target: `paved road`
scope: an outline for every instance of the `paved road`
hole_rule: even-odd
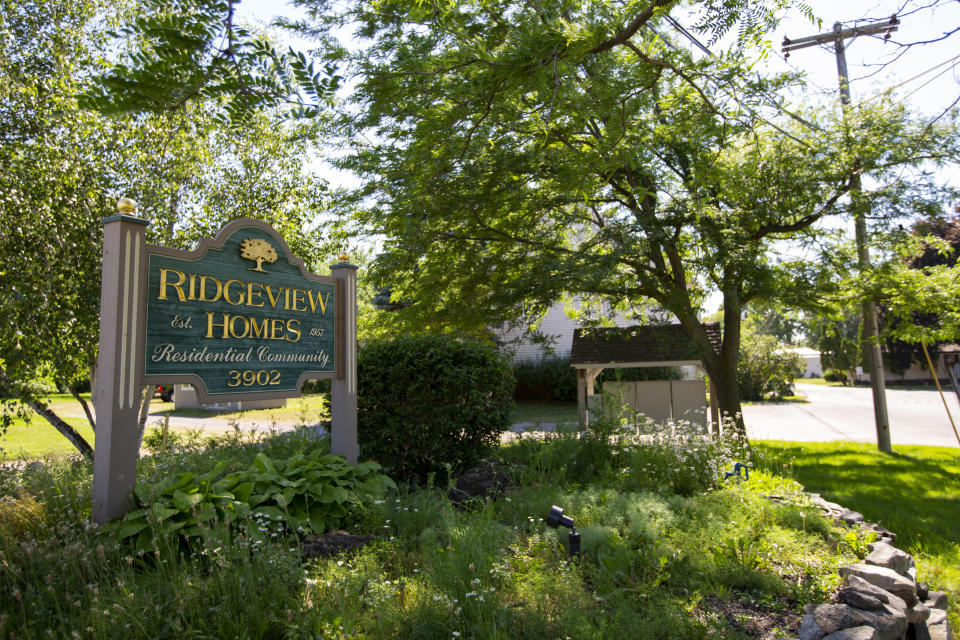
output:
[[[806,395],[809,403],[753,405],[742,407],[749,438],[808,441],[842,441],[877,442],[873,411],[872,394],[869,387],[833,387],[799,383],[795,386],[800,394]],[[887,389],[887,398],[892,444],[914,444],[959,447],[938,392],[933,388],[929,390],[911,390]],[[945,395],[955,422],[960,426],[960,405],[955,394],[945,389]]]

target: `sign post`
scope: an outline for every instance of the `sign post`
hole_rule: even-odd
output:
[[[93,501],[93,519],[101,523],[126,513],[135,477],[138,443],[137,421],[141,386],[162,383],[190,383],[201,402],[298,397],[304,381],[331,377],[331,450],[355,465],[358,454],[356,426],[356,267],[347,263],[344,255],[328,276],[310,273],[272,226],[247,218],[229,223],[212,239],[204,238],[193,252],[144,244],[145,221],[124,214],[105,220],[104,267],[101,300],[100,347],[96,395],[97,423]],[[123,214],[133,213],[135,204],[123,198],[118,206]]]
[[[331,422],[331,453],[344,456],[350,464],[356,464],[358,456],[357,421],[357,316],[356,293],[357,267],[347,263],[347,255],[341,255],[339,263],[331,266],[332,275],[341,283],[343,294],[343,335],[341,339],[343,358],[343,367],[342,376],[331,380],[331,407],[340,407],[339,411],[332,411]]]
[[[135,205],[131,200],[121,199],[118,204],[120,214],[103,220],[104,234],[98,362],[94,400],[97,423],[95,442],[92,512],[93,520],[101,523],[125,513],[128,509],[129,495],[135,481],[138,452],[138,415],[141,385],[139,373],[143,366],[143,359],[135,347],[142,327],[141,285],[145,258],[145,241],[146,221],[133,217]]]

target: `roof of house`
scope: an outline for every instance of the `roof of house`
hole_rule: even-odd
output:
[[[571,353],[571,366],[583,368],[590,365],[616,366],[655,366],[697,364],[702,361],[702,354],[679,324],[665,325],[648,325],[619,328],[581,328],[574,332]],[[703,325],[715,351],[719,352],[721,345],[721,331],[718,323],[708,323]]]
[[[786,347],[781,351],[788,353],[793,353],[802,357],[818,357],[821,355],[820,351],[806,347]]]

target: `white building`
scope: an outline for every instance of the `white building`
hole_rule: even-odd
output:
[[[547,344],[534,343],[528,339],[517,341],[521,334],[520,330],[497,331],[498,337],[505,351],[511,353],[515,363],[526,362],[535,362],[548,356],[569,357],[573,340],[574,330],[583,326],[568,315],[565,302],[558,302],[553,304],[542,319],[538,331],[549,339]],[[637,321],[625,318],[621,313],[612,314],[615,326],[624,327],[634,325]]]
[[[789,347],[784,351],[799,355],[805,364],[805,370],[802,377],[807,378],[818,378],[823,376],[823,371],[820,359],[820,352],[816,350],[805,347]]]

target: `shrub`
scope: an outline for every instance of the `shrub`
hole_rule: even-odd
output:
[[[837,382],[845,384],[847,381],[847,376],[845,372],[841,370],[837,369],[829,369],[825,371],[823,376],[825,381],[830,382]]]
[[[577,397],[576,384],[577,379],[576,370],[571,367],[569,358],[553,357],[546,357],[536,361],[517,363],[514,368],[514,373],[516,380],[513,396],[515,400],[530,401],[575,401]]]
[[[799,355],[784,350],[784,345],[771,335],[745,335],[741,343],[740,359],[737,373],[740,399],[750,401],[761,400],[767,397],[781,398],[791,393],[791,385],[794,379],[802,375],[804,370],[803,362]]]
[[[474,340],[461,340],[445,336],[414,335],[368,343],[360,351],[358,358],[358,435],[362,456],[378,460],[395,479],[423,481],[431,474],[443,471],[445,464],[466,466],[475,463],[492,446],[498,443],[501,433],[509,427],[514,379],[509,359],[490,345]]]
[[[520,466],[521,484],[591,485],[598,484],[628,491],[648,491],[663,494],[695,495],[718,486],[736,461],[749,462],[749,453],[735,437],[731,418],[725,418],[721,437],[711,435],[698,426],[685,421],[669,421],[662,425],[646,420],[627,419],[622,421],[609,417],[601,417],[591,422],[591,428],[583,432],[567,430],[524,437],[500,449],[502,455],[507,461]]]

